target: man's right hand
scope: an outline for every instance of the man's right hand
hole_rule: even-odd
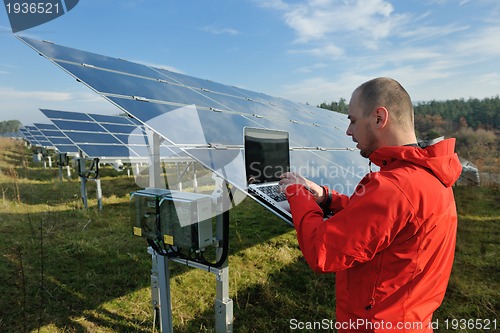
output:
[[[295,173],[291,172],[287,172],[280,176],[281,179],[279,183],[281,190],[284,191],[287,186],[294,184],[301,184],[305,186],[312,193],[315,198],[316,202],[319,204],[323,202],[325,198],[323,188],[317,184]]]

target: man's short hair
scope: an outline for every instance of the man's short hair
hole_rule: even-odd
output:
[[[412,129],[414,125],[414,111],[412,102],[408,92],[404,89],[400,83],[393,79],[385,77],[380,77],[368,81],[364,83],[357,88],[359,95],[359,99],[364,109],[363,115],[367,116],[378,107],[385,107],[389,111],[389,115],[401,126],[406,127],[410,125]]]

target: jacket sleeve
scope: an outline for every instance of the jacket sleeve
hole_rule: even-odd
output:
[[[350,199],[348,195],[341,194],[333,190],[332,190],[325,186],[323,186],[326,192],[331,194],[331,201],[329,207],[328,207],[333,213],[337,213],[343,209],[348,205]]]
[[[312,194],[305,190],[302,185],[292,185],[288,187],[286,192],[290,206],[299,244],[302,252],[310,267],[317,272],[336,272],[370,260],[379,252],[389,246],[396,235],[404,227],[411,217],[412,210],[408,200],[395,185],[386,180],[371,176],[362,180],[355,192],[348,201],[344,201],[345,207],[328,219],[324,221],[322,210],[316,203]]]

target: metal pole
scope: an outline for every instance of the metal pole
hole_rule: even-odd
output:
[[[162,333],[173,333],[172,312],[171,305],[170,278],[168,263],[168,259],[164,256],[156,255],[157,261],[158,276],[159,288],[159,301],[160,323],[160,328]]]
[[[178,190],[181,191],[182,191],[183,187],[182,189],[182,182],[180,169],[179,162],[174,163],[176,164],[177,175],[178,181]]]
[[[59,166],[59,179],[61,183],[63,180],[63,173],[62,169],[63,167],[61,163]]]
[[[152,257],[151,281],[151,301],[152,307],[154,314],[154,327],[157,327],[160,310],[160,294],[158,274],[158,266],[157,255],[155,251],[152,247],[148,247],[148,252]]]
[[[150,188],[166,188],[164,180],[161,176],[161,170],[160,149],[161,137],[156,133],[147,129],[147,132],[150,145],[148,146],[149,150],[150,157],[149,168],[149,184]]]
[[[84,177],[80,177],[81,185],[81,192],[83,204],[86,209],[88,208],[87,191],[86,187],[87,179]]]
[[[96,192],[98,207],[99,210],[101,210],[103,209],[102,194],[101,181],[98,177],[96,180],[95,178],[96,186]]]
[[[196,165],[194,161],[193,164],[193,184],[194,192],[197,193],[198,191],[198,182],[197,178]]]
[[[158,275],[159,299],[158,309],[160,314],[160,328],[162,333],[173,333],[172,313],[171,304],[170,281],[169,270],[167,257],[155,254],[152,259],[156,261],[156,267]],[[148,129],[146,131],[148,136],[150,160],[149,169],[149,184],[151,188],[165,188],[166,186],[164,180],[161,176],[161,168],[160,151],[161,137],[156,133]],[[152,290],[152,294],[157,291]],[[155,265],[153,263],[153,271]]]
[[[215,328],[217,333],[229,333],[233,332],[233,302],[229,296],[229,276],[228,257],[222,265],[218,275],[216,275],[216,288],[215,311]],[[229,214],[229,195],[226,181],[218,177],[216,179],[216,186],[221,190],[220,195],[217,199],[217,203],[216,208],[217,212],[216,225],[216,238],[219,244],[224,240],[224,230],[223,225],[224,223],[223,214],[226,210]],[[217,248],[217,257],[220,258],[223,250],[219,245]]]

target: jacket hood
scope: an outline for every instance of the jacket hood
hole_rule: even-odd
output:
[[[433,145],[423,148],[408,146],[392,146],[379,148],[370,155],[369,159],[375,164],[379,166],[383,169],[395,161],[400,160],[409,162],[413,164],[421,166],[430,170],[445,186],[449,187],[455,183],[462,171],[462,167],[457,154],[454,152],[455,144],[455,138],[450,138],[439,142]]]

